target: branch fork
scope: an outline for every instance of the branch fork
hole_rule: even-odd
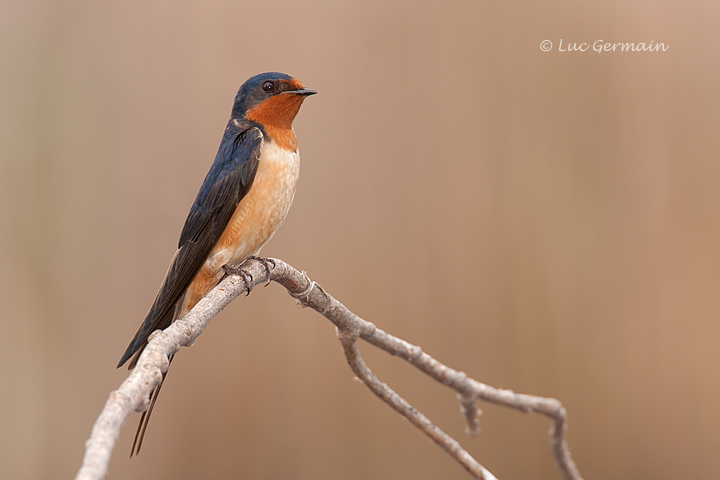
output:
[[[430,377],[456,391],[468,435],[474,436],[480,433],[478,399],[526,412],[536,412],[551,417],[550,446],[564,480],[583,480],[572,459],[566,442],[567,414],[561,403],[556,399],[520,394],[507,390],[490,387],[446,366],[427,354],[419,347],[389,334],[354,314],[309,277],[281,260],[252,258],[243,264],[244,275],[236,273],[227,276],[182,319],[175,322],[165,330],[153,333],[135,368],[117,390],[112,392],[92,429],[81,467],[76,476],[76,480],[90,480],[101,479],[107,475],[110,458],[122,427],[133,411],[143,411],[148,408],[150,394],[169,367],[169,356],[177,352],[181,346],[191,346],[214,317],[235,298],[261,283],[274,281],[282,285],[301,306],[314,309],[334,324],[348,364],[354,373],[372,392],[423,432],[459,463],[473,478],[491,480],[497,479],[454,440],[387,385],[378,379],[361,357],[358,346],[358,338],[410,363]]]

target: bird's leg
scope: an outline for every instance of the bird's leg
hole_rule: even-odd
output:
[[[261,262],[265,268],[267,273],[268,278],[267,282],[264,287],[266,287],[270,284],[271,280],[271,270],[270,263],[273,269],[276,265],[273,259],[266,258],[260,257],[253,255],[249,257],[248,256],[248,260],[252,259]]]
[[[248,297],[253,288],[250,283],[252,280],[252,275],[245,271],[241,265],[235,268],[231,267],[227,265],[222,265],[226,275],[239,275],[242,279],[247,289],[247,295]]]

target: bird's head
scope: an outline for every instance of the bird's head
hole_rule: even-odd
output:
[[[268,126],[285,129],[291,128],[293,120],[297,114],[302,103],[307,96],[318,93],[314,90],[308,89],[298,80],[286,74],[275,72],[268,72],[251,77],[241,86],[235,99],[232,114],[232,118],[249,120],[264,126]]]

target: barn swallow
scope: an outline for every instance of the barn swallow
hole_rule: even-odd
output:
[[[176,319],[182,319],[225,275],[227,270],[235,270],[248,258],[255,257],[275,233],[285,218],[293,200],[299,173],[299,153],[292,123],[306,97],[318,93],[306,87],[297,79],[282,73],[272,72],[254,76],[245,82],[238,91],[217,155],[191,208],[180,236],[179,244],[158,294],[144,321],[119,362],[118,368],[133,357],[129,368],[133,368],[153,331],[168,328]],[[149,418],[167,372],[153,393],[149,409],[142,414],[131,452],[139,453]]]

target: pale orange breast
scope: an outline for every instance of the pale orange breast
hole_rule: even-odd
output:
[[[212,269],[222,267],[225,263],[232,267],[237,266],[249,256],[255,254],[270,240],[286,217],[294,196],[299,173],[299,154],[282,148],[273,142],[265,140],[256,175],[251,189],[241,201],[229,223],[205,264]]]
[[[210,290],[217,284],[224,274],[222,266],[238,267],[248,256],[257,254],[260,250],[273,236],[284,220],[292,203],[299,174],[299,153],[279,147],[274,141],[265,139],[253,185],[237,207],[226,228],[201,269],[189,288],[178,314],[183,315],[188,311]]]

